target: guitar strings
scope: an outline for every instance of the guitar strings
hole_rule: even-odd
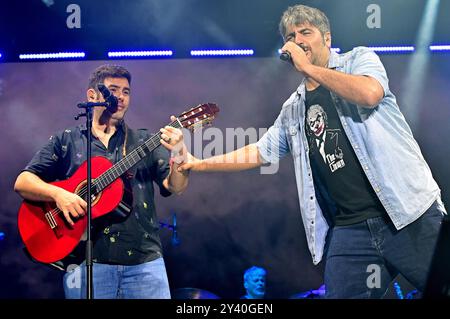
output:
[[[155,149],[159,145],[152,140],[158,137],[158,142],[162,134],[159,132],[150,137],[150,138],[127,155],[97,178],[93,183],[92,186],[96,187],[101,184],[103,184],[97,194],[105,188],[125,172],[126,171],[119,173],[115,167],[119,167],[123,170],[128,166],[124,164],[129,164],[128,169],[136,164],[147,155],[142,149],[143,144],[150,150],[149,144],[150,142]],[[78,195],[83,198],[87,195],[87,187],[88,186],[84,185],[77,194]],[[58,215],[63,212],[57,207],[49,212],[52,217],[56,217]],[[168,125],[177,128],[183,127],[177,119]],[[142,157],[138,154],[140,149],[144,154]],[[130,164],[129,160],[131,157],[135,162]],[[115,178],[114,175],[119,175]],[[113,180],[108,181],[108,178]]]

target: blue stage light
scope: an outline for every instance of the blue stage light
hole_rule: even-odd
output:
[[[169,50],[142,50],[140,51],[112,51],[108,52],[108,57],[111,58],[115,58],[134,57],[168,57],[173,55],[173,51]]]
[[[450,45],[431,45],[430,44],[429,49],[432,51],[450,51]]]
[[[33,54],[35,53],[29,54],[21,54],[19,55],[19,59],[24,60],[53,59],[66,59],[81,58],[85,58],[85,52],[60,52],[56,53],[41,53]]]
[[[373,47],[368,47],[371,49],[376,52],[381,53],[407,53],[416,51],[414,46],[375,46]]]
[[[222,50],[191,50],[190,53],[191,56],[197,56],[195,57],[202,56],[249,56],[254,55],[254,50],[250,49],[224,49]]]

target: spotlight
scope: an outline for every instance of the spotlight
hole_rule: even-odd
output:
[[[249,56],[254,55],[254,50],[250,49],[225,49],[220,50],[191,50],[190,52],[191,56]]]
[[[146,50],[148,51],[114,51],[108,52],[108,57],[111,58],[136,57],[169,57],[173,55],[173,51],[169,50],[154,50],[150,51]]]
[[[50,6],[54,5],[54,1],[52,0],[41,0],[47,7],[51,7]]]
[[[47,53],[27,54],[21,54],[19,55],[19,59],[24,60],[28,60],[57,59],[61,59],[80,58],[84,58],[86,53],[82,52],[59,52],[57,53]]]

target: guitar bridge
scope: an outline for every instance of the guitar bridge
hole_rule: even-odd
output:
[[[62,234],[59,228],[58,229],[58,224],[53,214],[52,215],[52,211],[45,213],[45,217],[50,227],[54,232],[57,238],[61,238],[62,236]]]
[[[57,223],[51,211],[46,213],[45,212],[45,217],[51,229],[53,229],[57,227]]]

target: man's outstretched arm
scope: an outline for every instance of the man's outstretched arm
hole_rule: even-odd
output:
[[[189,170],[203,172],[228,172],[246,170],[259,167],[263,164],[258,148],[255,144],[249,144],[249,145],[228,153],[201,160],[196,158],[189,154],[188,157],[188,161],[178,167],[178,171],[185,171]]]

